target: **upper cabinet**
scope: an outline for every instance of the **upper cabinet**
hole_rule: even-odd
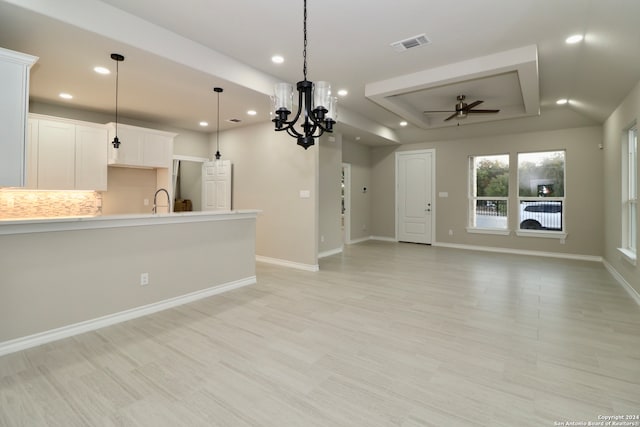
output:
[[[176,134],[152,129],[120,124],[117,125],[117,132],[120,145],[118,149],[114,148],[111,142],[115,136],[115,123],[109,123],[109,165],[118,166],[162,168],[172,168],[173,142]]]
[[[37,57],[9,50],[0,48],[0,177],[0,186],[23,186],[25,181],[26,161],[26,142],[30,67],[37,61]]]
[[[28,154],[27,186],[33,188],[55,190],[86,190],[103,191],[107,189],[107,149],[108,131],[106,126],[90,123],[37,115],[32,115],[29,119],[29,140],[27,150]]]

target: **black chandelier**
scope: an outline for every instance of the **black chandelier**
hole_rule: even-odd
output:
[[[315,144],[314,139],[319,137],[325,132],[332,132],[337,116],[337,98],[331,96],[331,87],[329,83],[324,81],[312,82],[307,80],[307,1],[304,0],[304,20],[303,33],[304,37],[303,54],[303,71],[304,79],[297,83],[298,98],[297,113],[291,121],[287,120],[293,109],[293,86],[288,83],[279,83],[275,85],[275,93],[272,99],[276,116],[273,120],[276,132],[286,130],[289,135],[297,139],[297,144],[306,149]],[[294,128],[302,113],[305,117],[300,125],[302,132]]]
[[[119,75],[119,63],[125,60],[123,55],[117,53],[113,53],[109,56],[116,62],[116,80],[115,103],[115,136],[112,142],[114,148],[118,149],[120,145],[120,142],[117,135],[118,131],[118,95],[119,87],[118,89]]]

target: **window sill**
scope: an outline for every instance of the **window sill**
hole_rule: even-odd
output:
[[[511,231],[507,229],[489,228],[485,228],[467,227],[466,230],[469,233],[481,234],[502,235],[510,235]]]
[[[636,253],[628,249],[622,248],[617,248],[617,249],[622,255],[625,260],[635,266],[637,265],[637,258]]]
[[[539,230],[516,230],[516,235],[520,237],[529,237],[548,238],[552,238],[559,239],[564,241],[567,236],[567,232],[559,232]]]

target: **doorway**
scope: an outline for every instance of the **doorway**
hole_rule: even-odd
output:
[[[342,163],[341,193],[341,218],[342,238],[343,244],[349,244],[351,241],[351,232],[350,228],[351,222],[351,164],[347,163]]]
[[[433,195],[435,191],[435,170],[434,166],[435,150],[421,150],[401,152],[396,152],[396,235],[398,241],[416,243],[431,244],[435,220],[435,207]]]

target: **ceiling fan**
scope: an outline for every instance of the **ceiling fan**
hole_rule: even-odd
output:
[[[446,118],[444,121],[452,120],[453,118],[462,119],[466,118],[468,114],[473,113],[497,113],[501,110],[495,109],[474,109],[475,107],[484,102],[485,101],[479,100],[475,101],[469,104],[465,103],[465,95],[460,95],[456,97],[458,101],[455,106],[455,110],[430,110],[422,112],[425,114],[433,113],[452,112],[453,114]]]

